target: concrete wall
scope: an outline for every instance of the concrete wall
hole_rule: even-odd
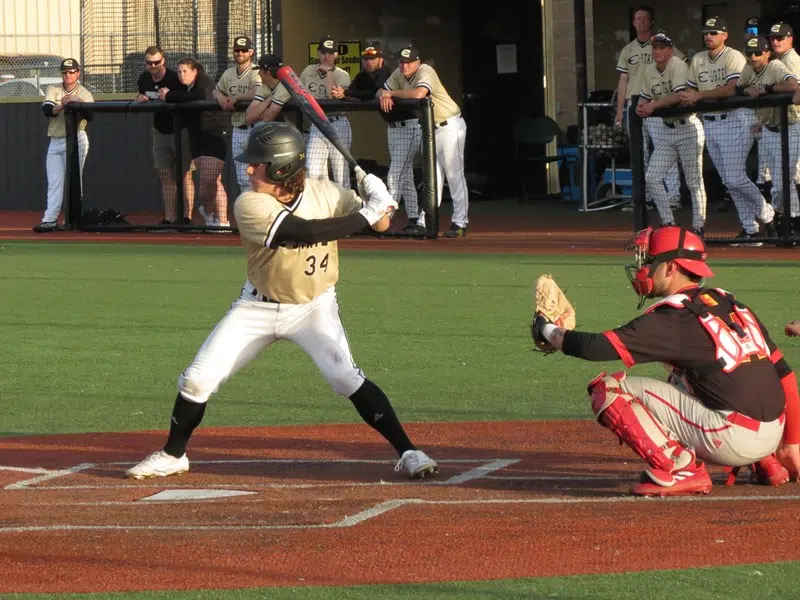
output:
[[[577,123],[577,87],[575,67],[575,31],[574,0],[546,0],[552,3],[552,23],[544,23],[553,30],[552,60],[555,74],[553,85],[555,86],[555,118],[563,130],[569,125]],[[586,0],[587,69],[588,89],[593,90],[595,86],[595,78],[594,21],[593,6],[599,0]]]

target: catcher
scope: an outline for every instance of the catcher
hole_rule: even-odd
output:
[[[552,322],[554,316],[538,309],[530,329],[535,345],[544,352],[561,351],[565,354],[591,361],[622,360],[626,367],[648,362],[662,362],[672,374],[666,382],[646,377],[629,377],[625,372],[601,373],[587,385],[595,417],[647,463],[640,482],[631,489],[633,495],[660,496],[710,493],[713,484],[703,461],[729,467],[731,484],[739,467],[750,466],[757,483],[779,486],[800,473],[800,403],[796,377],[755,313],[726,290],[704,287],[703,279],[712,276],[702,238],[676,225],[640,231],[625,249],[634,251],[635,263],[625,267],[633,287],[640,298],[639,309],[648,298],[661,298],[642,314],[621,327],[601,333],[578,332]],[[564,313],[563,304],[556,312]]]

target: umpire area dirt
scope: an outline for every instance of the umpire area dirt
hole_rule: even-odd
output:
[[[418,443],[442,462],[438,479],[414,483],[393,471],[395,457],[376,434],[361,424],[312,427],[226,428],[200,430],[192,442],[192,470],[184,476],[137,482],[123,479],[124,470],[163,443],[164,432],[84,434],[0,439],[0,543],[4,559],[0,564],[1,592],[80,592],[246,588],[250,587],[428,582],[583,574],[799,560],[800,546],[793,540],[800,527],[800,486],[794,483],[777,489],[740,484],[729,488],[719,485],[710,496],[684,499],[640,499],[626,495],[642,464],[610,434],[592,421],[491,422],[409,424],[409,429]],[[718,484],[725,474],[715,471]]]

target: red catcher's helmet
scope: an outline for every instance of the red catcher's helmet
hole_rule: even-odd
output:
[[[646,298],[651,296],[654,284],[651,275],[662,262],[673,261],[687,272],[699,277],[710,277],[714,274],[705,262],[707,255],[704,242],[697,234],[677,226],[666,226],[655,230],[651,227],[637,233],[625,248],[635,252],[635,264],[626,266],[626,271],[634,289],[640,297],[640,308]]]

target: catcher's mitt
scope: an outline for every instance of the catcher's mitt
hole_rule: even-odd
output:
[[[533,289],[533,319],[530,326],[535,349],[546,354],[553,353],[557,349],[545,339],[542,333],[543,327],[549,323],[568,329],[574,329],[576,325],[576,312],[564,293],[549,274],[544,274],[538,277]]]

